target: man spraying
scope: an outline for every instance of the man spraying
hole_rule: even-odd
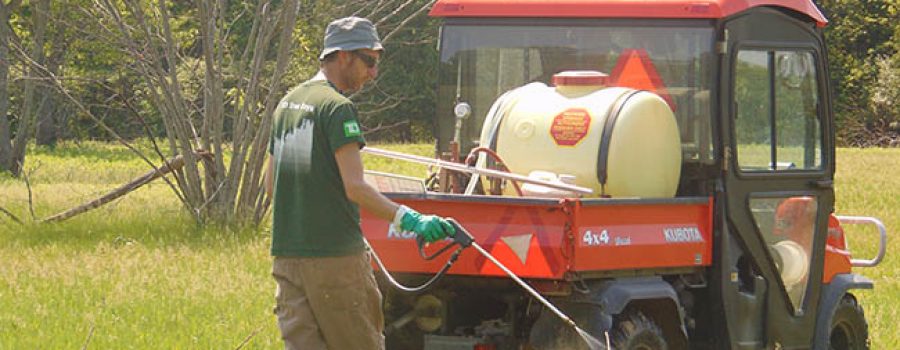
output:
[[[332,21],[326,29],[319,74],[291,90],[280,102],[275,112],[266,177],[267,190],[273,198],[272,254],[274,258],[272,274],[277,283],[275,312],[286,349],[332,349],[384,349],[382,301],[365,249],[360,226],[359,207],[392,223],[401,230],[414,232],[430,243],[455,234],[452,225],[440,217],[422,214],[393,202],[365,182],[359,150],[365,145],[355,106],[345,95],[356,91],[377,76],[379,60],[384,50],[374,25],[366,18],[348,17]]]

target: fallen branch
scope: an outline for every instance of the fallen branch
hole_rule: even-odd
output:
[[[181,169],[186,164],[182,155],[179,155],[174,158],[169,160],[161,168],[152,170],[145,174],[118,188],[101,197],[77,207],[54,215],[39,221],[42,223],[62,221],[99,207],[127,194],[154,180],[174,171]],[[203,151],[198,151],[195,159],[199,160],[204,158],[211,157],[210,153]]]
[[[92,321],[88,334],[82,347],[81,350],[85,350],[88,349],[88,345],[89,345],[95,330],[95,322]]]
[[[265,326],[266,325],[262,325],[257,328],[251,332],[248,336],[246,336],[243,340],[235,349],[235,350],[239,350],[249,343],[249,341],[257,335]]]
[[[0,207],[0,212],[4,213],[5,214],[13,221],[21,225],[24,223],[16,216],[6,209],[2,207]]]

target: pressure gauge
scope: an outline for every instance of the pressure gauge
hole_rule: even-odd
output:
[[[468,103],[464,102],[460,102],[455,105],[454,109],[454,113],[457,119],[463,119],[467,117],[471,114],[471,107]]]

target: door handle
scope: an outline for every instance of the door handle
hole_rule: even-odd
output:
[[[824,189],[832,189],[834,188],[834,184],[833,180],[829,179],[821,179],[819,180],[815,180],[810,182],[811,185],[817,188]]]

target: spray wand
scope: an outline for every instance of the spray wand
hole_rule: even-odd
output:
[[[574,330],[587,344],[591,350],[595,350],[608,349],[601,342],[582,329],[568,316],[542,296],[533,288],[520,278],[477,243],[474,240],[473,236],[454,219],[450,218],[447,220],[455,227],[455,235],[452,237],[455,244],[460,246],[460,249],[471,246],[483,256],[500,269],[515,282],[528,293],[556,315],[559,319]],[[417,237],[420,253],[424,258],[423,244],[423,240]],[[449,248],[445,247],[431,257],[438,255]]]
[[[546,307],[556,314],[563,322],[572,327],[578,328],[574,321],[569,317],[564,314],[536,291],[499,261],[476,242],[470,233],[461,226],[455,219],[449,218],[448,220],[454,227],[456,232],[453,238],[454,242],[462,247],[467,247],[471,246],[483,256],[499,268],[521,287]],[[420,245],[420,252],[422,248],[421,240],[417,239]]]
[[[474,241],[474,237],[454,219],[448,218],[449,222],[453,225],[455,232],[452,238],[452,242],[444,246],[431,255],[425,253],[425,243],[423,238],[419,236],[416,237],[419,252],[423,259],[432,260],[453,247],[459,246],[440,271],[422,285],[414,287],[405,286],[399,283],[392,277],[367,241],[365,243],[379,268],[389,282],[401,291],[416,293],[421,292],[429,288],[443,276],[444,276],[463,250],[468,247],[472,247],[483,256],[500,269],[522,288],[557,316],[565,324],[573,329],[587,344],[591,350],[597,350],[610,349],[598,340],[582,329],[569,317],[545,298],[478,244]]]

